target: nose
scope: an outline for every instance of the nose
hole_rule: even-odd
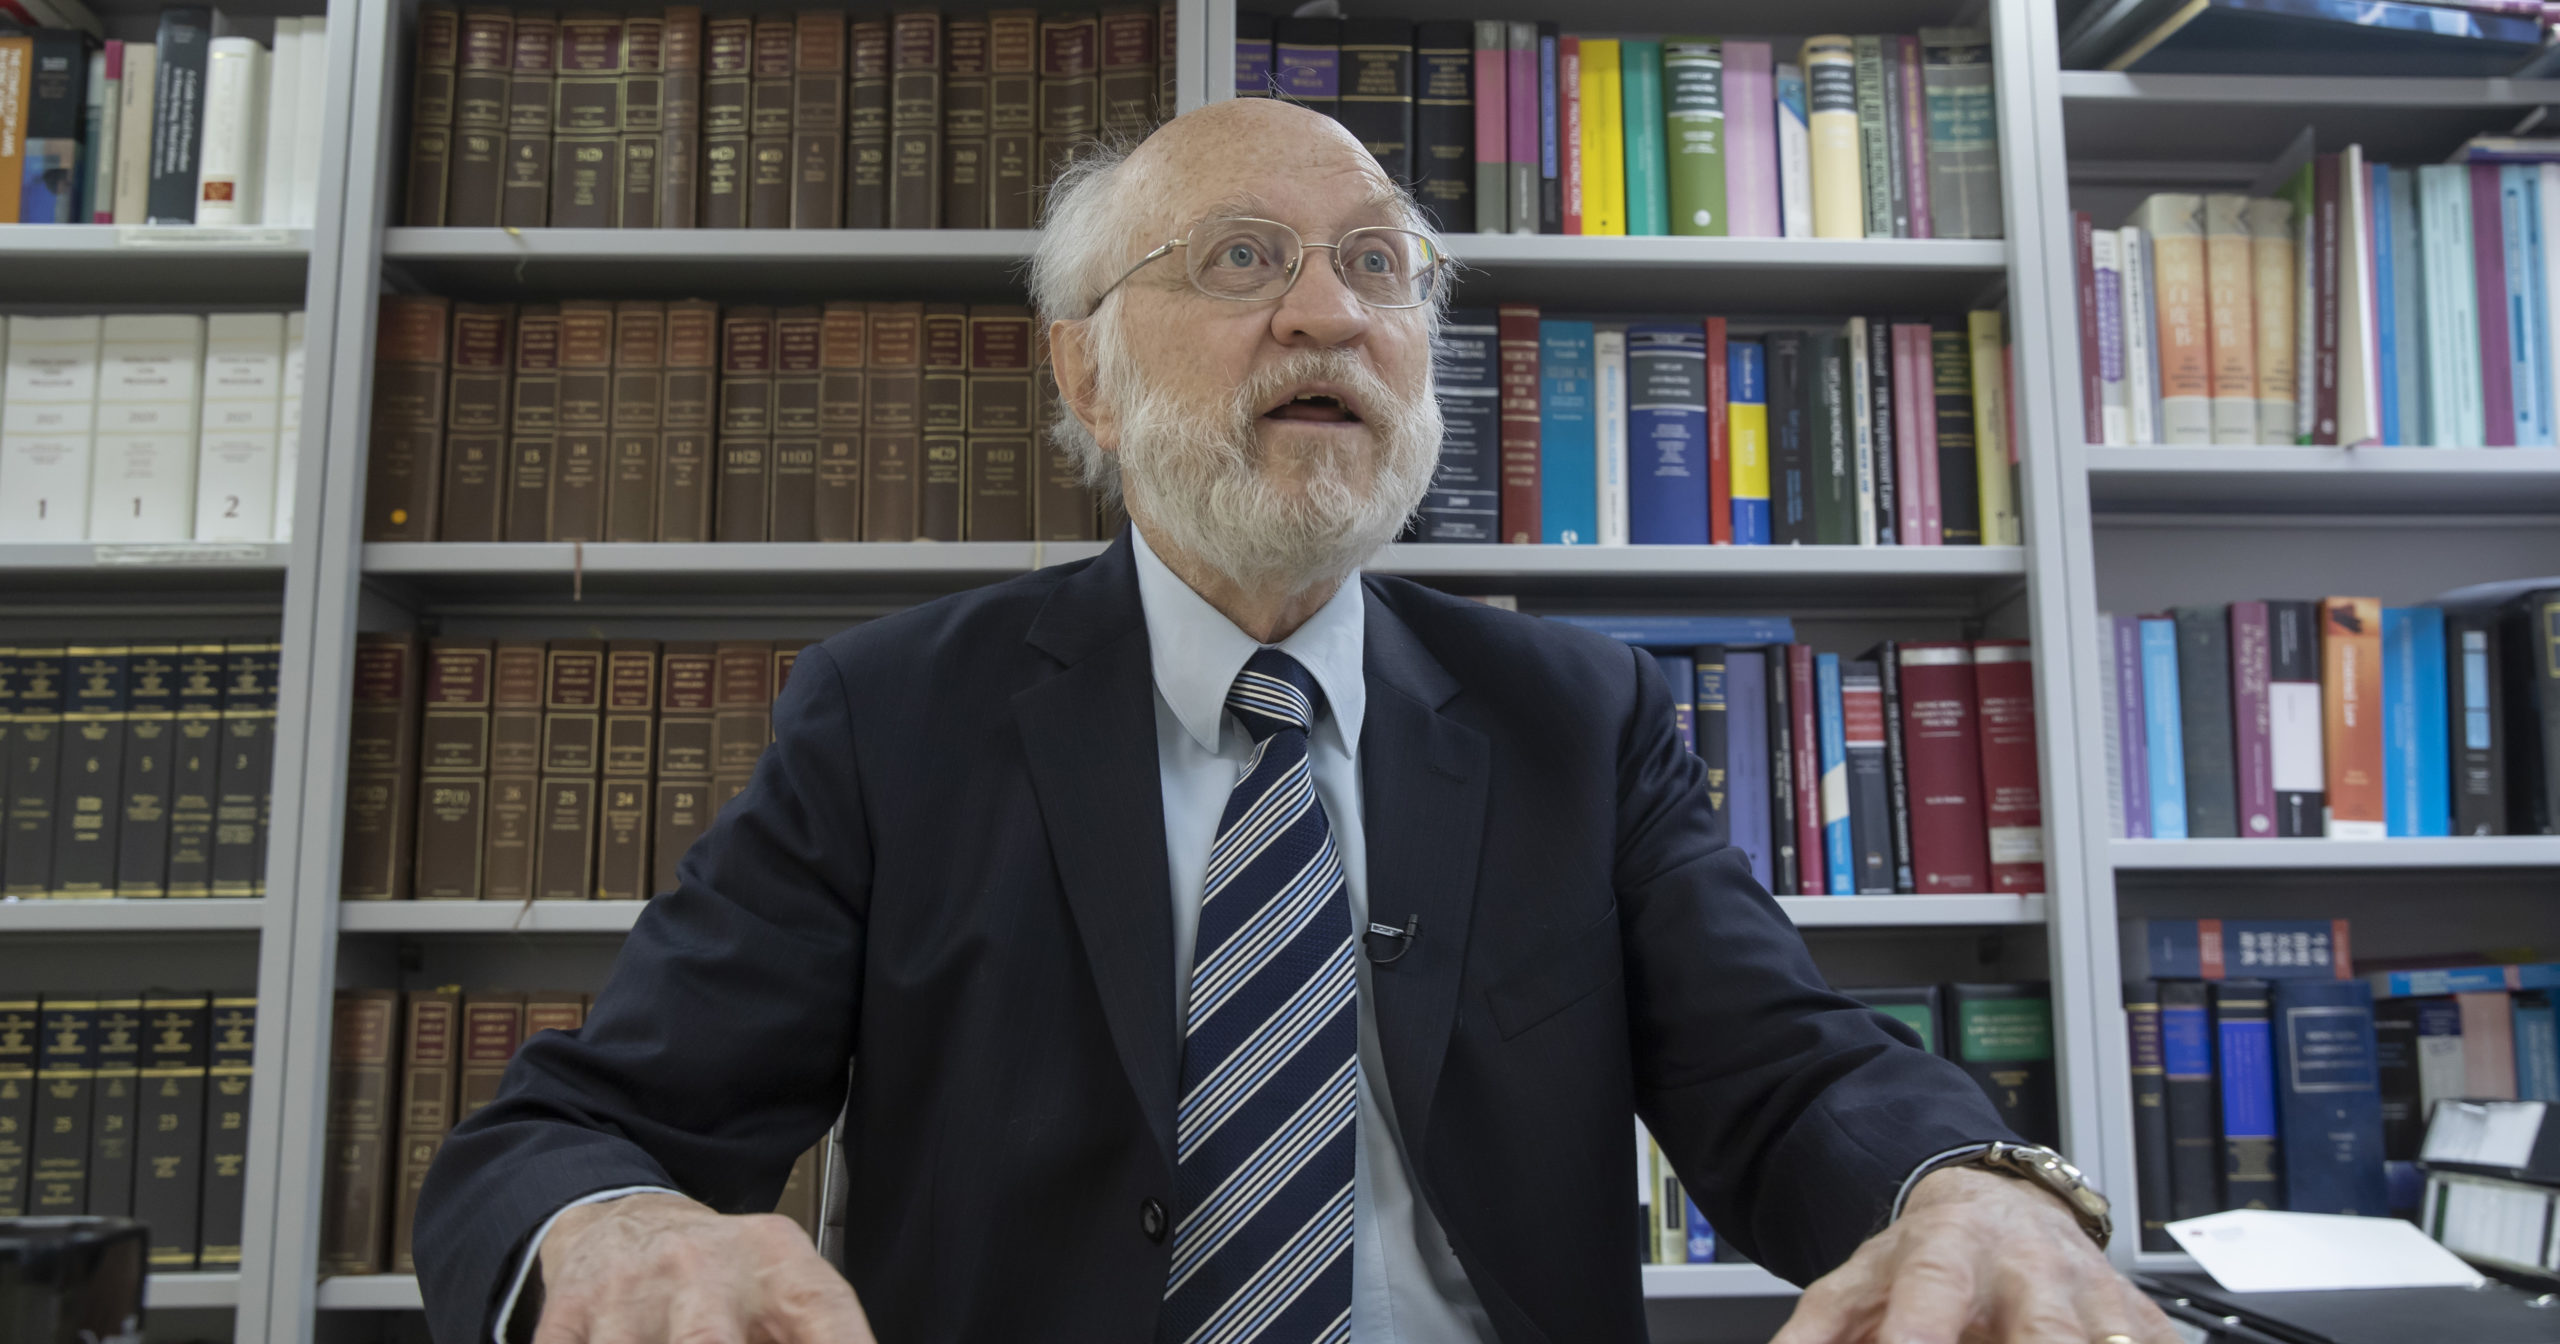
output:
[[[1300,275],[1272,314],[1272,334],[1282,345],[1334,347],[1355,343],[1366,334],[1371,318],[1369,309],[1344,283],[1334,264],[1336,252],[1332,244],[1313,244],[1302,247]]]

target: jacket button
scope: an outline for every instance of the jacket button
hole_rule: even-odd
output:
[[[1168,1219],[1164,1208],[1160,1202],[1153,1198],[1145,1198],[1140,1204],[1140,1223],[1142,1232],[1153,1242],[1160,1243],[1164,1240],[1167,1231]]]

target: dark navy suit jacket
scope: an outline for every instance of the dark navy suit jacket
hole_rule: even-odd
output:
[[[583,1030],[529,1040],[495,1102],[455,1129],[421,1195],[416,1251],[432,1329],[441,1344],[479,1344],[527,1237],[568,1199],[624,1184],[668,1184],[727,1212],[771,1209],[793,1160],[849,1105],[847,1270],[883,1344],[1151,1340],[1171,1254],[1141,1210],[1171,1197],[1178,1038],[1152,679],[1132,554],[1125,538],[1101,556],[914,608],[837,635],[799,658],[758,773],[643,912]],[[1641,1340],[1645,1326],[1628,1191],[1634,1110],[1651,1125],[1714,1227],[1759,1262],[1797,1282],[1826,1273],[1880,1226],[1899,1182],[1928,1155],[2007,1133],[1976,1085],[1901,1029],[1826,987],[1794,928],[1725,839],[1649,658],[1610,640],[1381,577],[1367,576],[1367,718],[1360,750],[1373,920],[1421,930],[1402,959],[1376,968],[1374,1001],[1393,1102],[1418,1183],[1506,1344]]]

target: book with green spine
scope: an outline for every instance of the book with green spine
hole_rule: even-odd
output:
[[[1869,34],[1853,37],[1855,94],[1864,182],[1866,234],[1870,237],[1895,238],[1892,204],[1894,192],[1890,129],[1885,83],[1884,38]]]
[[[1621,43],[1620,77],[1622,88],[1626,234],[1633,236],[1660,236],[1670,232],[1665,160],[1665,135],[1662,42],[1626,40]]]
[[[1723,104],[1722,43],[1702,36],[1665,38],[1662,51],[1670,233],[1682,236],[1727,236],[1731,233],[1727,203],[1727,153]]]

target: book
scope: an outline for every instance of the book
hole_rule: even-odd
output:
[[[656,541],[709,541],[714,534],[718,370],[720,353],[718,308],[709,302],[693,301],[667,304],[660,411],[659,456],[660,474],[654,490],[656,506]]]
[[[2187,838],[2233,837],[2239,835],[2234,735],[2231,642],[2226,611],[2213,607],[2178,607],[2171,613],[2177,645],[2177,679]]]
[[[2401,75],[2496,76],[2511,73],[2538,48],[2533,20],[2394,0],[2350,6],[2282,3],[2278,0],[2204,0],[2163,11],[2094,5],[2063,41],[2066,63],[2150,73]]]
[[[1576,215],[1582,233],[1594,235],[1624,235],[1628,230],[1625,146],[1624,44],[1615,39],[1584,38],[1577,45],[1577,104],[1581,113],[1577,160],[1583,170]]]
[[[258,192],[262,183],[269,54],[266,48],[247,36],[216,36],[208,46],[206,83],[201,125],[195,223],[211,226],[235,226],[259,221],[261,208]],[[37,125],[30,119],[31,146]]]
[[[2025,893],[2045,890],[2044,850],[2031,651],[2025,640],[1986,640],[1973,643],[1973,662],[1983,774],[1983,805],[1992,892]]]
[[[546,651],[536,823],[538,839],[534,886],[535,899],[591,899],[595,897],[594,868],[597,800],[606,655],[602,640],[554,639]]]
[[[2129,444],[2155,444],[2160,442],[2159,427],[2156,310],[2150,264],[2150,242],[2140,226],[2127,226],[2118,230],[2122,288],[2121,307]],[[2252,270],[2262,280],[2275,272],[2263,265]],[[2293,404],[2288,386],[2285,402],[2289,418]],[[2290,442],[2291,427],[2288,418],[2284,437],[2276,441]],[[2260,365],[2262,380],[2271,366],[2262,358]],[[2274,323],[2261,324],[2261,333],[2274,329]]]
[[[1498,491],[1497,476],[1500,401],[1496,314],[1481,309],[1450,312],[1433,338],[1434,389],[1444,425],[1440,454],[1432,485],[1421,506],[1422,540],[1436,542],[1494,542],[1497,538]]]
[[[422,688],[417,637],[409,633],[364,633],[357,634],[349,719],[346,812],[339,895],[342,900],[384,900],[408,898],[417,851],[418,810],[412,796],[421,761],[419,741]]]
[[[1006,9],[989,14],[988,151],[990,178],[989,225],[996,228],[1026,228],[1033,224],[1038,173],[1038,93],[1039,73],[1038,14],[1032,10]],[[1264,20],[1258,45],[1264,75],[1255,85],[1268,89],[1268,20]],[[1244,61],[1257,44],[1245,34],[1247,16],[1239,16],[1238,61]]]
[[[1806,83],[1812,237],[1855,238],[1866,236],[1866,218],[1860,150],[1854,50],[1849,37],[1824,35],[1806,39],[1801,57]]]
[[[872,304],[867,317],[869,346],[865,388],[866,418],[863,441],[863,541],[906,541],[918,537],[923,419],[924,305],[917,303]]]
[[[1987,33],[1978,28],[1923,28],[1916,35],[1923,57],[1923,77],[1928,120],[1927,143],[1931,237],[1953,239],[2001,237],[2001,194],[1996,111],[1991,85],[1991,51]]]
[[[148,196],[151,177],[150,148],[157,126],[154,110],[157,87],[158,56],[156,43],[122,43],[122,76],[118,93],[111,197],[112,215],[103,222],[137,225],[148,221]]]
[[[540,640],[501,639],[492,656],[485,851],[478,894],[483,900],[531,900],[535,884],[538,826],[535,812],[542,758],[543,707],[545,690],[545,646]]]
[[[2560,629],[2560,591],[2545,589],[2524,594],[2509,604],[2500,636],[2506,645],[2502,692],[2508,728],[2505,738],[2509,792],[2508,824],[2511,834],[2560,834],[2560,651],[2550,633]]]
[[[506,121],[505,160],[500,192],[501,224],[508,227],[540,227],[549,223],[553,193],[555,97],[561,35],[560,16],[544,10],[519,10],[514,17]]]
[[[2181,1220],[2217,1212],[2223,1208],[2221,1182],[2223,1166],[2218,1086],[2215,1068],[2216,1038],[2209,1010],[2210,988],[2202,981],[2161,980],[2159,984],[2161,1035],[2170,1149],[2171,1220]]]
[[[1794,238],[1815,237],[1810,183],[1811,165],[1806,84],[1802,66],[1781,62],[1774,68],[1775,106],[1782,236]]]
[[[2458,992],[2453,996],[2461,1019],[2463,1083],[2461,1095],[2468,1099],[2511,1100],[2518,1096],[2516,1055],[2513,1028],[2512,992],[2504,990]]]
[[[2113,751],[2106,763],[2113,768],[2106,786],[2112,806],[2120,807],[2121,823],[2113,832],[2120,838],[2151,838],[2147,745],[2147,718],[2139,619],[2100,613],[2101,654],[2107,665],[2101,674],[2106,692],[2105,703],[2110,712],[2104,736]]]
[[[398,1064],[399,993],[391,990],[343,989],[336,991],[331,1034],[319,1266],[324,1273],[380,1273],[388,1261],[388,1180],[392,1152],[393,1074]]]
[[[1930,190],[1929,138],[1930,126],[1925,64],[1920,39],[1916,34],[1895,34],[1885,37],[1888,109],[1892,125],[1900,224],[1906,237],[1935,238],[1934,205]]]
[[[701,174],[698,221],[704,228],[743,228],[748,226],[752,152],[751,119],[755,93],[757,41],[755,19],[745,15],[717,15],[704,20],[700,110]],[[849,139],[858,144],[864,127],[861,116],[864,69],[860,26],[856,26],[851,58],[853,111]],[[859,183],[860,161],[856,156],[848,165],[848,181]],[[859,227],[865,222],[856,214],[847,222]],[[885,134],[885,122],[871,129]],[[873,182],[879,181],[875,159]]]
[[[451,991],[408,992],[401,999],[400,1073],[392,1112],[397,1141],[387,1269],[394,1273],[414,1273],[414,1224],[417,1201],[428,1170],[455,1118],[461,1042],[461,994]]]
[[[1896,648],[1909,790],[1914,889],[1921,894],[1971,893],[1992,890],[1988,835],[1982,803],[1983,777],[1972,647],[1961,643],[1903,643]]]
[[[2166,1229],[2172,1215],[2172,1153],[2167,1102],[2166,1057],[2163,1044],[2161,990],[2157,981],[2143,980],[2127,984],[2125,996],[2136,1156],[2138,1228],[2144,1251],[2173,1251],[2177,1245]]]
[[[1538,539],[1546,544],[1595,545],[1600,537],[1597,510],[1598,459],[1593,390],[1593,324],[1544,320],[1539,323],[1539,459],[1540,522]]]
[[[2319,604],[2323,710],[2323,757],[2326,767],[2325,834],[2333,839],[2378,839],[2387,836],[2382,755],[2380,603],[2370,598],[2325,598]]]
[[[1840,331],[1818,329],[1805,334],[1808,473],[1814,543],[1829,545],[1853,545],[1859,542],[1849,361]]]
[[[677,864],[694,839],[706,829],[720,802],[711,797],[717,648],[708,642],[670,641],[662,649],[654,779],[656,794],[651,830],[650,894],[669,892],[677,886]]]
[[[1508,214],[1506,231],[1516,234],[1535,234],[1541,231],[1540,117],[1541,93],[1537,54],[1538,34],[1535,22],[1512,21],[1506,24],[1507,104],[1504,127]]]
[[[54,852],[57,790],[63,749],[63,717],[68,678],[63,645],[20,647],[16,650],[16,702],[8,739],[7,814],[4,844],[0,844],[0,895],[19,900],[49,898]]]
[[[1764,346],[1757,340],[1731,339],[1727,348],[1730,539],[1736,545],[1768,545],[1772,539],[1768,418]]]
[[[760,641],[720,641],[714,668],[710,783],[715,808],[745,789],[770,736],[769,708],[773,698],[771,645]]]
[[[1638,324],[1627,328],[1627,407],[1629,540],[1635,544],[1706,544],[1710,541],[1708,468],[1707,381],[1704,333],[1695,325]]]
[[[2228,1208],[2284,1209],[2282,1150],[2277,1121],[2269,982],[2244,978],[2211,985],[2214,1038],[2214,1062],[2220,1102],[2223,1166],[2223,1201]]]
[[[701,198],[704,180],[703,145],[705,34],[703,14],[697,5],[668,5],[663,14],[663,54],[661,60],[658,149],[655,169],[659,191],[655,220],[659,228],[694,228],[701,223]],[[628,125],[625,146],[626,159],[633,153]]]
[[[1020,305],[971,305],[968,314],[966,537],[976,541],[1027,541],[1032,535],[1030,467],[1041,427],[1034,423],[1033,365],[1036,347],[1033,315]]]
[[[1508,105],[1508,28],[1499,20],[1479,20],[1474,23],[1472,73],[1475,174],[1473,188],[1475,232],[1498,233],[1507,231],[1509,216],[1509,177],[1506,156]],[[1250,50],[1239,15],[1238,62],[1247,61]],[[1260,81],[1249,81],[1241,70],[1235,83],[1241,96],[1249,96],[1248,88],[1259,88]],[[1584,54],[1586,79],[1596,55],[1586,47]]]
[[[816,305],[797,305],[777,309],[774,323],[771,430],[767,473],[766,540],[801,542],[816,541],[816,465],[822,450],[821,410],[823,371],[824,311]]]
[[[1957,983],[1944,986],[1947,1053],[1988,1095],[2005,1126],[2031,1142],[2050,1145],[2060,1139],[2060,1127],[2055,1082],[2051,1001],[2045,983],[1986,984]]]
[[[1729,352],[1731,341],[1726,318],[1709,316],[1705,321],[1704,373],[1706,380],[1706,408],[1708,523],[1711,544],[1733,545],[1733,467],[1732,382]]]
[[[2146,777],[2149,785],[2148,814],[2153,839],[2186,839],[2187,816],[2180,670],[2174,621],[2166,618],[2146,617],[2139,624]]]
[[[1907,205],[1898,228],[1894,204],[1899,178],[1893,158],[1896,142],[1890,114],[1892,104],[1887,92],[1885,39],[1879,34],[1860,34],[1851,39],[1862,187],[1866,224],[1865,236],[1887,238],[1906,235],[1908,226]]]
[[[1666,688],[1673,711],[1676,733],[1684,749],[1695,756],[1698,748],[1695,717],[1696,664],[1691,652],[1685,651],[1655,651],[1650,655]]]
[[[2268,602],[2232,602],[2227,610],[2234,786],[2237,834],[2249,838],[2273,838],[2276,834],[2276,791],[2273,773],[2271,626]]]
[[[2313,602],[2271,601],[2268,606],[2270,635],[2270,667],[2268,687],[2270,766],[2276,806],[2275,834],[2283,838],[2324,835],[2328,776],[2324,752],[2324,722],[2319,607]]]
[[[559,304],[524,305],[518,318],[502,519],[505,541],[545,541],[550,537],[557,440],[560,429],[562,345],[565,319]]]
[[[215,11],[204,7],[180,6],[161,10],[154,43],[156,57],[145,224],[195,224],[204,128],[202,112],[210,95],[208,80]]]
[[[1814,659],[1820,742],[1819,786],[1822,850],[1825,862],[1827,894],[1850,895],[1858,892],[1858,866],[1854,855],[1841,662],[1836,654],[1815,654]]]
[[[1722,42],[1723,80],[1726,221],[1732,237],[1776,237],[1781,235],[1773,52],[1769,42],[1730,40]]]
[[[209,894],[220,899],[264,896],[267,855],[266,836],[278,702],[279,642],[231,642],[225,648],[218,763],[214,800]]]
[[[1743,850],[1749,859],[1754,880],[1766,891],[1776,890],[1772,816],[1776,798],[1772,788],[1770,744],[1770,655],[1765,649],[1728,648],[1725,653],[1726,741],[1729,778],[1727,825],[1730,842]]]
[[[2282,1184],[2290,1211],[2380,1216],[2388,1212],[2383,1179],[2382,1122],[2370,987],[2352,979],[2333,981],[2284,981],[2273,986],[2272,1011],[2273,1075],[2278,1081],[2278,1130],[2284,1135]]]
[[[0,422],[0,537],[18,541],[79,541],[85,532],[93,473],[94,427],[104,321],[97,316],[45,317],[14,315],[7,318],[6,373],[0,377],[0,404],[7,406],[7,418]]]
[[[426,646],[422,710],[417,731],[417,807],[414,894],[419,899],[476,900],[481,894],[489,796],[495,642],[488,639],[437,637]]]
[[[98,1051],[99,1002],[96,998],[46,997],[39,1011],[40,1033],[34,1078],[35,1096],[27,1146],[28,1177],[27,1214],[34,1217],[70,1216],[85,1213],[90,1175],[89,1156]]]
[[[930,303],[924,306],[921,330],[923,345],[921,388],[920,471],[917,536],[921,540],[959,541],[964,532],[967,362],[967,310],[964,304]]]
[[[745,156],[742,170],[746,228],[790,228],[792,216],[793,144],[796,18],[790,13],[758,15],[748,32]]]
[[[641,900],[651,895],[649,825],[653,812],[650,775],[654,762],[660,650],[656,640],[617,639],[607,643],[603,679],[603,709],[599,738],[593,894],[597,900]]]
[[[1771,494],[1771,538],[1774,545],[1814,544],[1818,538],[1813,511],[1814,469],[1804,331],[1774,331],[1764,334]]]
[[[1888,784],[1886,726],[1881,669],[1874,660],[1853,660],[1840,665],[1843,739],[1847,764],[1849,801],[1851,880],[1850,892],[1890,895],[1896,890],[1894,866],[1893,815]]]
[[[1593,371],[1594,430],[1597,465],[1596,519],[1599,545],[1628,545],[1630,532],[1629,385],[1626,328],[1609,323],[1595,326],[1593,341]],[[1710,379],[1709,399],[1713,402],[1720,370],[1720,351],[1711,356],[1707,369]],[[1715,463],[1713,447],[1720,426],[1714,413],[1709,413],[1711,485]]]
[[[273,312],[212,313],[205,320],[205,360],[199,424],[192,537],[201,541],[267,541],[275,535],[286,329],[285,314]],[[432,495],[435,474],[431,455],[424,489]]]
[[[506,458],[514,359],[514,310],[512,305],[457,303],[452,307],[442,453],[443,478],[438,493],[437,537],[449,541],[497,541],[503,537],[507,478]]]
[[[2132,442],[2123,331],[2121,235],[2113,230],[2091,230],[2085,212],[2074,216],[2089,259],[2083,275],[2082,338],[2084,368],[2097,375],[2097,396],[2086,399],[2097,417],[2098,430],[2090,442],[2121,446]]]
[[[526,1034],[526,994],[513,991],[481,991],[468,994],[462,1001],[460,1058],[453,1121],[458,1124],[497,1098],[506,1067]]]
[[[373,397],[370,409],[363,534],[367,541],[428,541],[438,537],[437,511],[450,301],[432,296],[386,296],[378,309]]]
[[[1941,321],[1930,323],[1926,359],[1934,400],[1934,453],[1923,459],[1923,544],[1927,544],[1929,504],[1936,504],[1938,545],[1996,544],[1989,528],[1994,520],[1983,512],[1987,495],[1979,481],[1978,431],[1983,420],[1976,407],[1969,336],[1959,323]]]
[[[2450,836],[2452,790],[2447,732],[2446,637],[2445,612],[2436,607],[2391,607],[2382,609],[2381,704],[2386,825],[2391,836]]]
[[[1462,21],[1425,21],[1414,25],[1413,116],[1412,152],[1415,198],[1435,228],[1444,233],[1470,230],[1475,220],[1473,155],[1474,75],[1472,26]]]
[[[606,539],[616,309],[609,301],[569,300],[560,305],[557,433],[553,440],[545,540],[588,542]]]
[[[2023,535],[2016,500],[2014,439],[2009,402],[2003,313],[1996,310],[1974,310],[1965,317],[1980,508],[1981,545],[2022,545]]]
[[[1537,99],[1534,161],[1537,168],[1538,232],[1552,234],[1563,232],[1562,184],[1564,160],[1561,143],[1564,121],[1564,105],[1558,85],[1560,32],[1554,20],[1536,23],[1533,45]]]
[[[1666,127],[1663,149],[1667,158],[1669,233],[1684,236],[1725,236],[1735,231],[1728,210],[1727,114],[1724,103],[1725,57],[1723,45],[1713,39],[1680,37],[1662,42],[1660,65]]]
[[[408,156],[402,220],[411,227],[483,223],[478,212],[483,198],[494,208],[496,184],[476,170],[457,180],[457,123],[464,98],[460,82],[465,23],[454,5],[421,5],[412,51]],[[471,129],[479,134],[467,152],[475,152],[493,169],[499,147],[485,138],[489,128],[476,122]],[[492,22],[501,30],[511,30],[512,15],[504,10],[481,11],[483,34]],[[467,209],[455,201],[454,188],[467,186],[476,193],[486,186],[487,195],[473,197]],[[499,41],[499,70],[504,71],[504,37]],[[476,84],[471,95],[484,99],[485,88]],[[493,208],[486,222],[495,223]]]
[[[2230,977],[2267,980],[2351,978],[2351,947],[2347,920],[2232,920],[2208,919],[2136,919],[2123,922],[2119,942],[2128,979],[2221,981]]]
[[[1340,37],[1341,76],[1336,116],[1373,155],[1389,179],[1402,183],[1416,180],[1416,25],[1405,19],[1363,17],[1344,19]],[[1143,114],[1127,113],[1115,127],[1106,93],[1106,129],[1125,135],[1142,135],[1154,122],[1151,108]],[[1154,73],[1150,60],[1145,73],[1150,82]]]
[[[168,832],[164,891],[172,899],[210,896],[216,800],[222,759],[225,646],[219,643],[183,643],[178,646],[178,683],[169,789]],[[25,729],[22,682],[21,735]]]
[[[1500,536],[1505,543],[1535,542],[1540,536],[1543,511],[1539,473],[1539,411],[1540,349],[1537,308],[1506,304],[1498,313],[1498,365],[1500,385]],[[1631,378],[1643,376],[1631,368]]]
[[[132,646],[124,730],[124,757],[119,771],[123,794],[117,805],[117,843],[113,895],[127,900],[166,896],[178,691],[177,665],[178,647],[174,644],[139,644]]]
[[[2253,295],[2252,319],[2256,412],[2252,442],[2272,444],[2290,442],[2296,413],[2294,401],[2296,344],[2293,297],[2297,287],[2297,262],[2293,237],[2292,203],[2281,199],[2247,199],[2241,213],[2249,240]],[[2414,339],[2405,348],[2415,350]]]
[[[769,539],[774,375],[774,309],[750,304],[724,309],[720,317],[720,377],[718,385],[718,438],[716,443],[715,538],[727,542],[757,542]]]
[[[1099,129],[1098,26],[1093,14],[1044,14],[1039,21],[1038,150],[1033,211],[1049,184],[1075,148]],[[1316,61],[1313,45],[1292,71],[1285,51],[1289,38],[1275,37],[1275,73],[1282,87],[1293,96],[1319,97],[1329,104],[1338,92],[1338,39],[1327,25],[1339,21],[1309,20],[1325,30],[1314,40],[1322,45],[1324,59]]]
[[[942,14],[929,8],[897,11],[891,22],[888,161],[889,227],[929,229],[938,225],[944,212],[941,199],[944,38]],[[1049,135],[1088,136],[1098,127],[1099,26],[1093,15],[1082,15],[1069,22],[1043,24],[1044,112],[1055,119],[1043,124],[1044,146]],[[1054,78],[1060,86],[1053,101],[1045,85]]]
[[[1767,887],[1773,895],[1795,895],[1801,891],[1796,779],[1794,765],[1793,648],[1782,644],[1766,651],[1767,753],[1769,780],[1771,879]]]
[[[2246,217],[2247,197],[2217,192],[2202,197],[2206,286],[2208,377],[2212,441],[2221,444],[2250,444],[2258,441],[2258,394],[2260,387],[2255,361],[2258,344],[2253,322],[2258,293],[2254,275],[2255,238]]]
[[[1621,97],[1622,184],[1625,208],[1625,232],[1632,236],[1660,236],[1671,232],[1663,42],[1647,39],[1627,39],[1620,42],[1619,80]]]
[[[205,320],[197,315],[110,314],[102,322],[86,533],[90,541],[170,541],[192,539],[199,410],[203,399]]]
[[[212,999],[209,1062],[206,1072],[203,1177],[200,1196],[198,1268],[210,1270],[237,1270],[243,1261],[242,1238],[245,1211],[248,1123],[258,1004],[256,997],[215,995]]]
[[[2448,734],[2451,745],[2452,833],[2460,835],[2495,835],[2505,833],[2507,784],[2503,742],[2505,737],[2498,621],[2488,614],[2450,611],[2446,613],[2448,716]]]
[[[205,1157],[205,1111],[210,1039],[210,1002],[204,995],[153,994],[143,997],[140,1010],[145,1024],[137,1083],[131,1216],[151,1228],[150,1267],[154,1272],[191,1270],[196,1266],[199,1247],[199,1215]],[[8,1065],[5,1048],[0,1048],[0,1109],[5,1109]],[[9,1016],[11,1005],[0,1002],[0,1020]],[[0,1207],[5,1207],[6,1189],[0,1187]]]
[[[614,205],[614,225],[624,228],[660,228],[664,189],[661,182],[669,21],[662,12],[626,15],[623,24],[623,49],[619,84],[621,133],[616,147],[619,196]]]
[[[1831,895],[1827,846],[1824,741],[1819,729],[1823,709],[1817,686],[1816,655],[1809,645],[1791,643],[1786,646],[1788,681],[1786,704],[1789,719],[1786,745],[1791,755],[1792,817],[1794,821],[1796,874],[1794,895]]]
[[[795,16],[792,50],[789,199],[790,226],[794,228],[833,228],[842,225],[845,201],[844,168],[848,61],[846,17],[831,11],[802,11]],[[929,224],[943,223],[938,215]]]
[[[642,300],[625,300],[614,305],[611,389],[603,505],[603,536],[609,541],[640,542],[654,540],[658,515],[657,488],[663,472],[661,428],[665,389],[665,363],[668,329],[666,304]]]

